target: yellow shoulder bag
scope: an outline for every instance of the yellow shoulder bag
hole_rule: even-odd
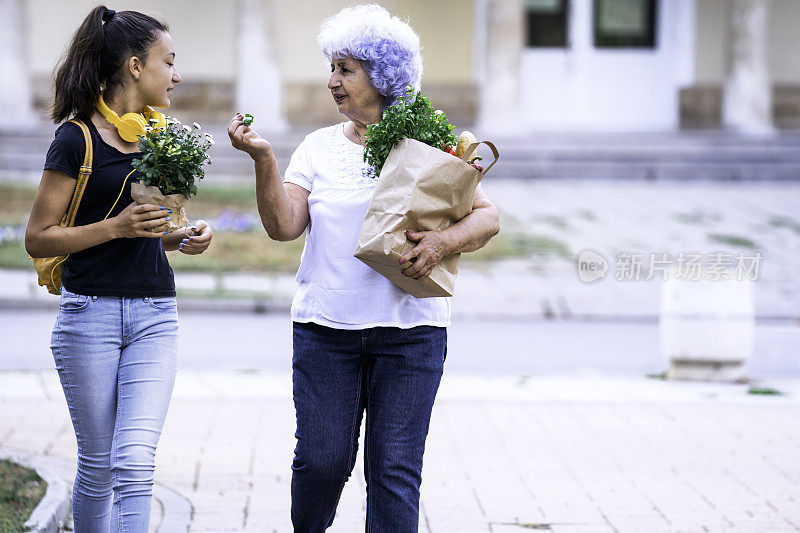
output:
[[[84,160],[80,170],[75,189],[68,209],[60,223],[61,227],[70,227],[74,226],[76,214],[85,189],[92,170],[92,157],[93,153],[91,136],[87,126],[80,120],[70,120],[81,128],[85,139],[86,149]],[[38,277],[38,285],[46,287],[51,294],[60,295],[62,265],[69,255],[55,257],[41,258],[32,258]]]

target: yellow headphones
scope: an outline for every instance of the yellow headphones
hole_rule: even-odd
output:
[[[144,107],[141,113],[127,113],[120,117],[112,110],[107,106],[101,94],[97,103],[96,107],[103,117],[116,127],[121,138],[128,142],[134,142],[139,140],[139,137],[146,134],[145,127],[149,125],[148,123],[150,119],[154,119],[158,122],[152,125],[153,127],[166,128],[166,119],[164,115],[148,106]]]

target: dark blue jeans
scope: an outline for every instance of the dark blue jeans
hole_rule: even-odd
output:
[[[418,532],[419,494],[424,449],[433,405],[443,371],[447,340],[446,328],[423,326],[407,329],[379,327],[362,330],[345,330],[294,322],[293,384],[297,423],[295,456],[292,466],[292,520],[295,532],[322,532],[332,524],[342,490],[354,467],[362,416],[366,410],[364,467],[367,489],[366,532]]]

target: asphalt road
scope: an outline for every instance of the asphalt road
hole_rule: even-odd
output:
[[[658,325],[646,323],[594,323],[563,321],[498,320],[456,317],[449,329],[447,371],[463,373],[536,375],[596,371],[613,374],[638,375],[661,372],[667,368],[667,361],[660,355]],[[218,313],[181,313],[180,369],[288,370],[291,364],[291,322],[287,315]],[[54,367],[48,343],[56,311],[25,311],[1,310],[0,315],[0,370],[19,369],[41,370]],[[800,325],[792,323],[757,325],[754,354],[748,364],[748,376],[755,378],[778,376],[800,376]]]

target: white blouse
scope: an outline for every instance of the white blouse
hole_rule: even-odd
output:
[[[308,198],[310,222],[306,232],[305,245],[296,279],[299,287],[291,306],[292,320],[299,322],[309,322],[340,329],[362,329],[380,326],[411,328],[419,325],[446,326],[450,324],[451,305],[448,297],[414,298],[353,256],[360,229],[366,214],[376,182],[373,168],[363,161],[364,147],[348,140],[344,133],[344,123],[311,132],[295,150],[285,174],[284,182],[296,184],[311,192]]]

